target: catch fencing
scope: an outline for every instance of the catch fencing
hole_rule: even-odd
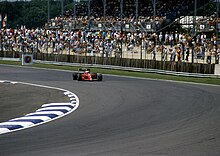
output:
[[[64,54],[42,53],[33,53],[33,57],[35,60],[48,61],[63,62],[74,63],[85,64],[98,65],[111,66],[124,67],[133,68],[148,69],[155,70],[180,72],[189,73],[210,74],[214,74],[215,68],[215,64],[205,64],[197,63],[166,61],[151,60],[145,59],[134,59],[126,58],[108,57],[88,56],[72,55]],[[13,58],[21,58],[22,53],[13,51],[15,52],[0,52],[0,57]]]

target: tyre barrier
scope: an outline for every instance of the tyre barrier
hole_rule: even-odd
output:
[[[63,89],[52,87],[40,85],[33,84],[20,82],[2,81],[0,81],[0,83],[9,83],[14,84],[18,83],[22,84],[26,84],[34,86],[56,89],[62,91],[64,95],[68,97],[70,101],[71,102],[55,103],[50,103],[44,104],[38,109],[34,112],[27,114],[24,116],[12,119],[8,121],[0,123],[0,134],[2,134],[16,131],[32,127],[43,124],[62,117],[67,115],[71,113],[77,109],[79,105],[79,100],[77,96],[73,93],[69,91]]]

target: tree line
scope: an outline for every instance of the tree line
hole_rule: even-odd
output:
[[[20,1],[10,2],[6,1],[0,2],[0,13],[2,17],[2,21],[6,15],[7,17],[7,28],[19,28],[22,26],[26,26],[27,28],[31,28],[44,27],[44,26],[48,19],[48,1],[46,0],[34,0],[30,1]],[[59,0],[53,1],[55,0],[50,0],[50,17],[52,18],[61,15],[61,1]],[[64,0],[64,10],[68,9],[72,7],[73,7],[72,0]]]

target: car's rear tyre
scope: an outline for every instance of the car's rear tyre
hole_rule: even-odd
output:
[[[77,73],[73,73],[72,77],[73,75],[73,80],[77,80],[77,76],[78,78]]]
[[[102,74],[97,74],[97,79],[98,81],[102,81],[103,77]]]
[[[77,75],[77,80],[80,81],[82,80],[82,75],[80,74]]]

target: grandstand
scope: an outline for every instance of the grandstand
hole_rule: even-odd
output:
[[[220,54],[220,48],[218,42],[218,31],[217,27],[218,21],[218,12],[214,1],[204,0],[197,0],[197,4],[189,0],[179,1],[181,0],[172,0],[165,3],[158,0],[155,7],[151,0],[131,0],[123,1],[113,0],[109,1],[101,0],[95,0],[91,1],[75,1],[72,9],[62,11],[61,15],[50,19],[44,28],[38,28],[34,30],[23,28],[15,31],[19,32],[15,37],[11,37],[10,31],[3,29],[2,34],[6,34],[7,38],[3,38],[1,48],[5,50],[11,50],[33,52],[66,54],[79,56],[115,57],[137,59],[148,59],[175,62],[175,57],[179,61],[204,63],[217,62]],[[210,56],[212,61],[206,61]],[[106,2],[106,7],[104,7],[103,2]],[[188,26],[186,30],[183,26]],[[193,33],[193,28],[197,33]],[[25,36],[22,36],[25,30]],[[24,45],[23,41],[27,41]],[[32,36],[37,36],[37,39]]]
[[[88,1],[74,1],[76,8],[74,9],[66,10],[64,14],[66,19],[70,18],[71,20],[75,17],[84,17],[84,22],[87,21],[87,24],[75,24],[73,19],[71,25],[68,21],[63,23],[67,23],[66,27],[71,26],[71,27],[76,26],[75,28],[85,27],[94,30],[100,30],[98,29],[107,30],[117,30],[130,31],[135,32],[133,31],[149,32],[156,31],[158,32],[165,28],[175,25],[183,24],[185,17],[191,16],[212,16],[216,14],[216,7],[214,0],[197,0],[196,9],[195,6],[194,1],[186,0],[175,0],[164,2],[159,0],[155,1],[155,7],[153,3],[154,1],[148,0],[129,0],[125,1],[113,0],[110,1],[106,0],[92,0],[88,5]],[[210,29],[207,27],[211,27],[211,25],[208,26],[203,24],[206,28],[205,30]],[[189,21],[187,24],[185,21],[185,25],[193,25]],[[200,24],[196,27],[200,28]],[[106,5],[103,4],[105,1]],[[51,20],[54,22],[54,19]]]

